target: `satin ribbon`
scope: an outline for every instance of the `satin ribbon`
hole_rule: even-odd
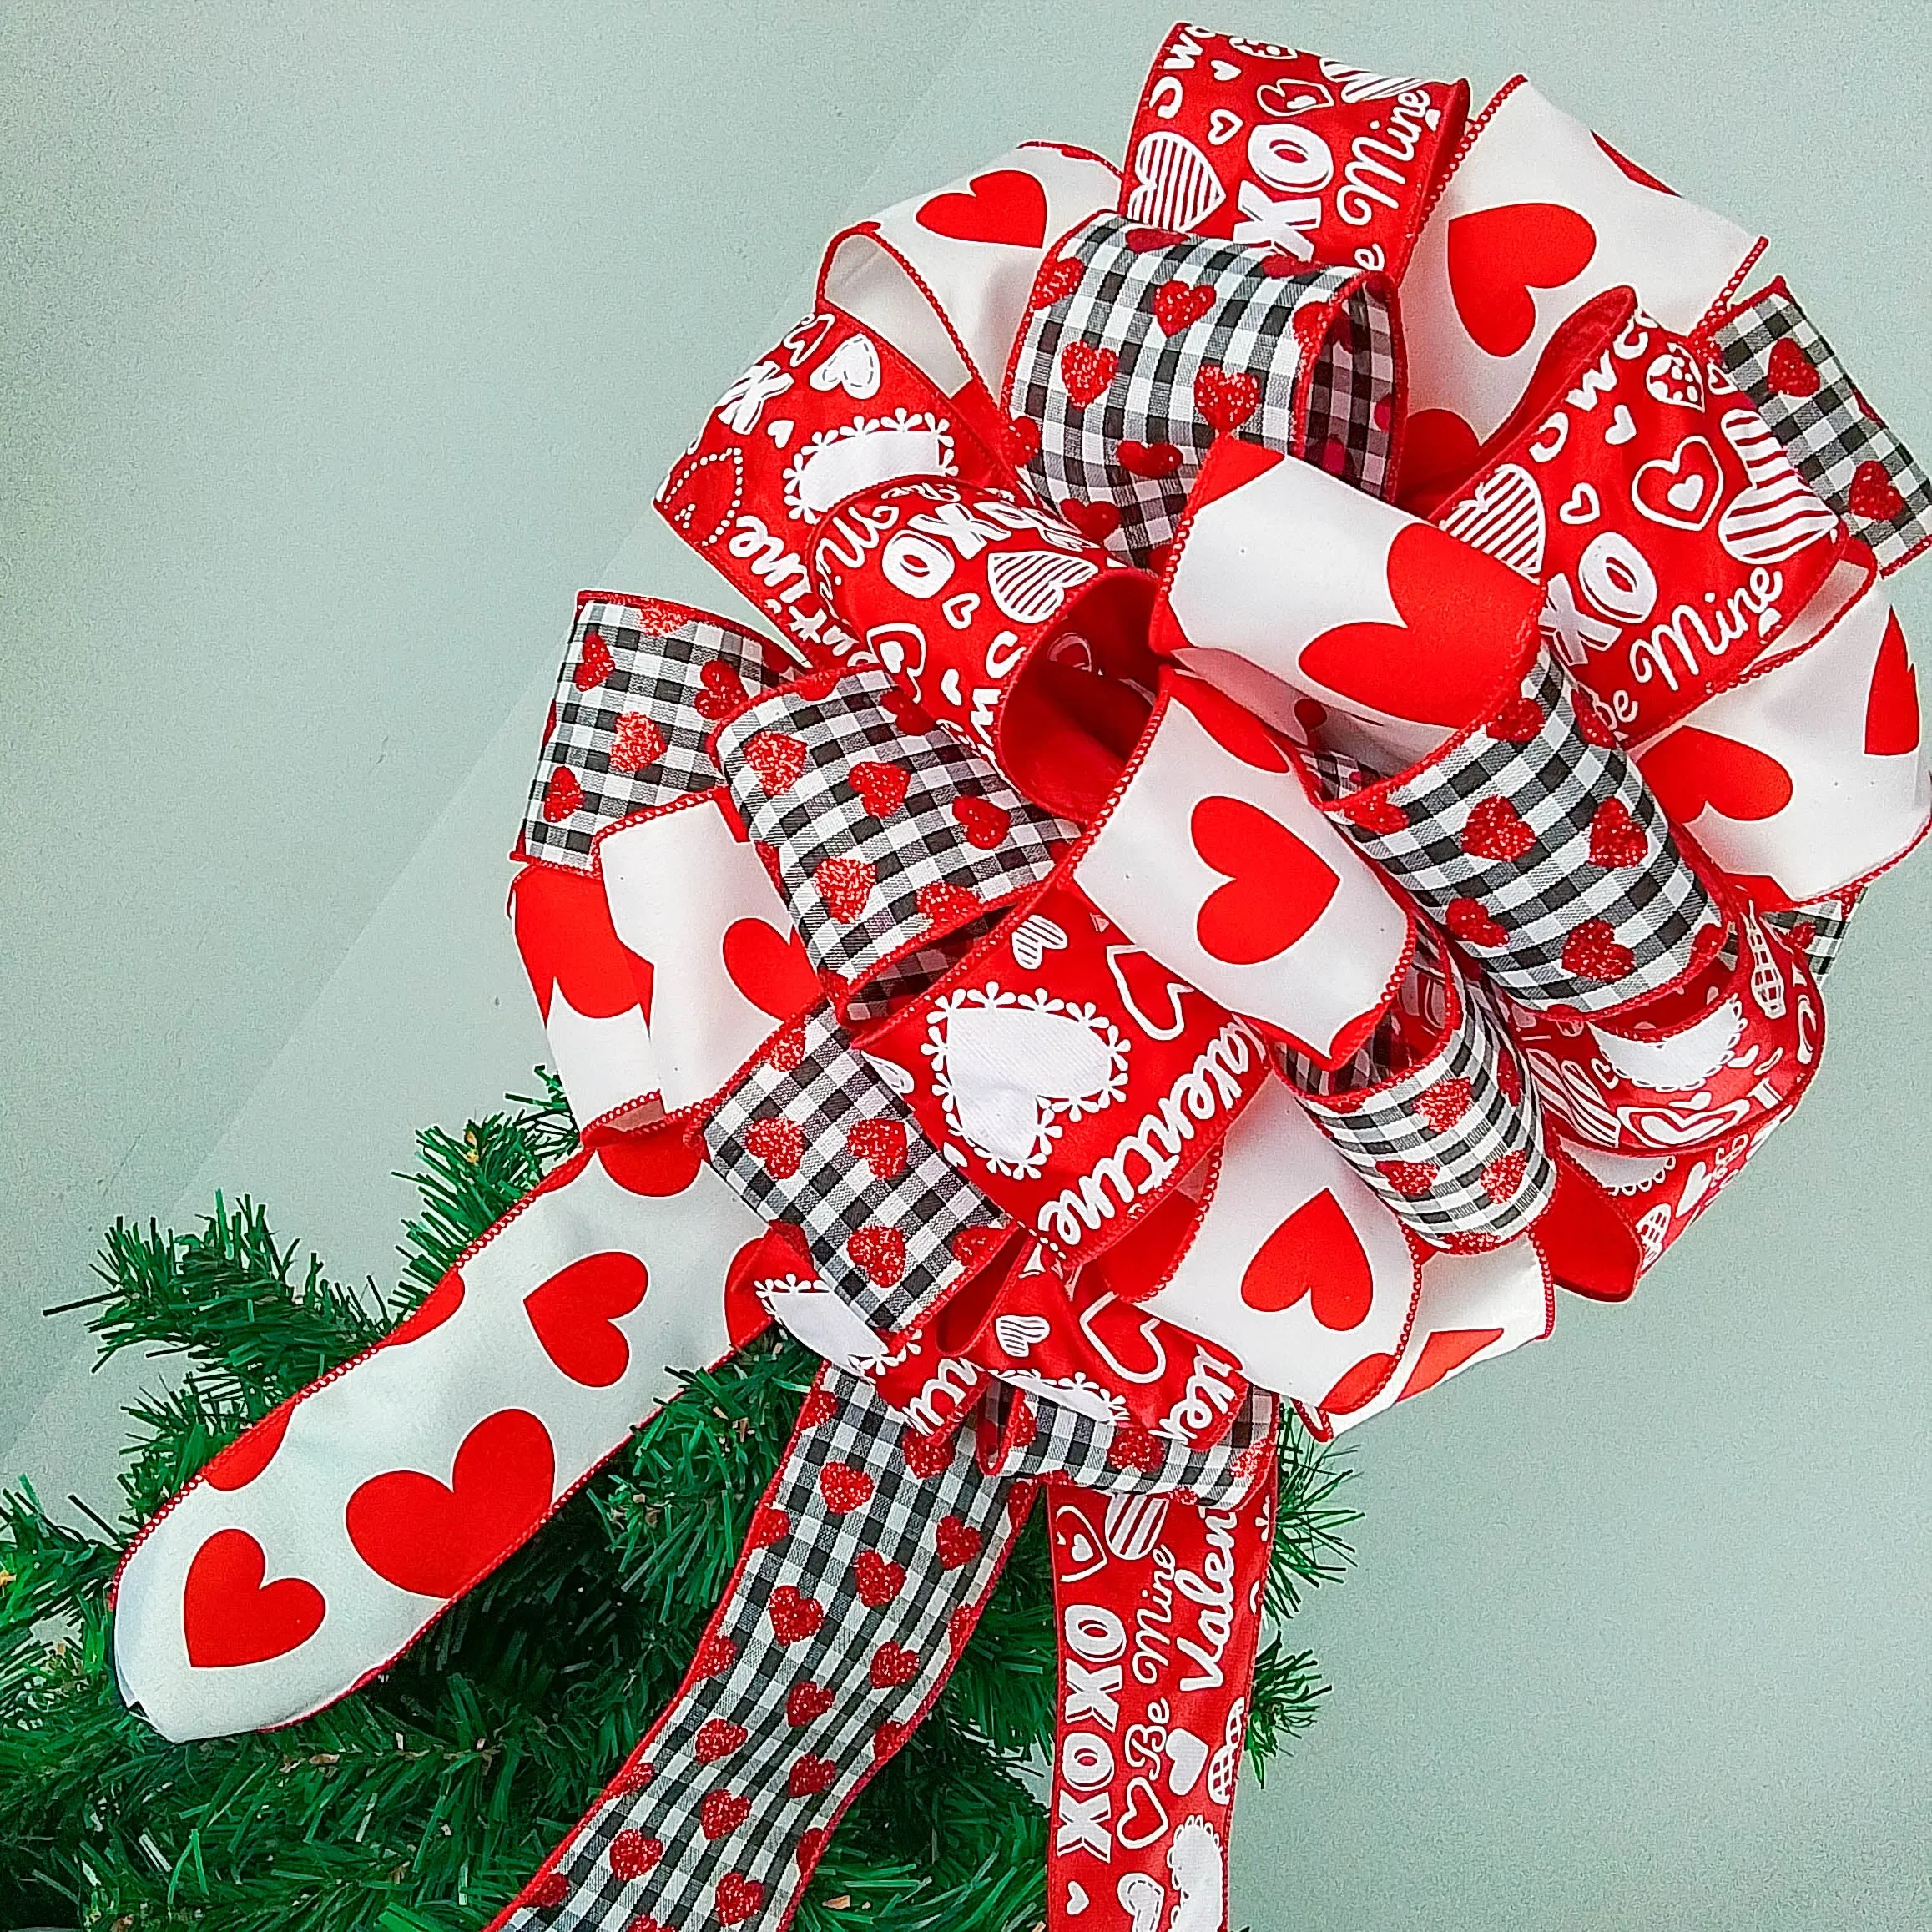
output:
[[[658,494],[664,517],[780,633],[614,592],[581,598],[517,854],[516,931],[587,1147],[475,1248],[397,1334],[240,1437],[143,1533],[118,1580],[117,1659],[128,1695],[175,1737],[287,1721],[353,1687],[525,1537],[668,1390],[660,1363],[712,1360],[776,1317],[828,1360],[679,1697],[500,1924],[609,1928],[783,1922],[841,1808],[936,1696],[1037,1489],[1050,1512],[1061,1647],[1049,1915],[1146,1929],[1223,1923],[1227,1832],[1265,1557],[1276,1395],[1324,1437],[1551,1329],[1555,1287],[1622,1299],[1798,1102],[1822,1048],[1821,979],[1864,886],[1918,840],[1932,812],[1909,653],[1881,586],[1932,535],[1932,490],[1781,283],[1739,296],[1763,244],[1681,198],[1516,79],[1470,123],[1465,85],[1377,75],[1272,44],[1177,27],[1158,50],[1129,136],[1127,178],[1085,151],[1032,143],[834,238],[810,315],[733,382]]]

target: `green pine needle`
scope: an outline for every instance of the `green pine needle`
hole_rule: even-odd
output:
[[[319,1716],[275,1732],[173,1745],[122,1707],[113,1683],[107,1597],[118,1549],[50,1521],[30,1489],[0,1496],[0,1924],[77,1924],[92,1932],[474,1932],[507,1901],[578,1818],[675,1689],[778,1461],[815,1361],[774,1331],[686,1385],[527,1546],[450,1611],[385,1675]],[[329,1368],[369,1347],[527,1189],[576,1149],[575,1129],[555,1077],[539,1070],[540,1090],[455,1134],[432,1128],[418,1136],[418,1212],[404,1229],[401,1287],[391,1296],[343,1288],[275,1235],[259,1206],[223,1201],[189,1234],[115,1223],[98,1267],[108,1289],[92,1315],[103,1355],[139,1345],[182,1357],[185,1380],[134,1403],[120,1482],[127,1521],[144,1521],[227,1440]],[[1057,1685],[1048,1550],[1036,1514],[941,1698],[842,1820],[799,1912],[800,1932],[1016,1932],[1044,1918],[1045,1813],[1029,1789],[1051,1748]],[[1277,1536],[1265,1602],[1278,1622],[1348,1561],[1343,1470],[1294,1425],[1284,1427]],[[1247,1748],[1257,1771],[1313,1719],[1322,1689],[1311,1658],[1270,1637],[1256,1671]]]

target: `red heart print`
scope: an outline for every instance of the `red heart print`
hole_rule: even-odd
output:
[[[810,1390],[800,1405],[797,1425],[801,1430],[817,1426],[833,1419],[838,1412],[838,1400],[830,1390],[821,1387]]]
[[[871,1658],[869,1673],[871,1684],[879,1690],[901,1687],[916,1675],[920,1667],[920,1660],[916,1653],[889,1640],[878,1647]]]
[[[1395,1192],[1406,1199],[1420,1198],[1433,1190],[1440,1170],[1435,1163],[1390,1159],[1377,1162],[1376,1168]]]
[[[1515,1058],[1508,1052],[1501,1052],[1498,1058],[1496,1071],[1497,1082],[1506,1101],[1512,1106],[1517,1104],[1521,1097],[1521,1073]]]
[[[1474,1329],[1443,1329],[1431,1333],[1397,1400],[1405,1400],[1425,1391],[1502,1337],[1505,1330],[1498,1327]]]
[[[1165,1458],[1160,1441],[1150,1430],[1138,1425],[1115,1428],[1107,1457],[1109,1466],[1117,1469],[1134,1468],[1148,1473],[1159,1468]]]
[[[1445,911],[1445,922],[1454,936],[1471,945],[1492,946],[1501,944],[1507,936],[1506,931],[1478,900],[1467,897],[1453,898]]]
[[[714,545],[725,532],[738,511],[744,495],[744,457],[737,448],[729,448],[689,457],[673,469],[657,501],[661,512],[674,528],[700,549]]]
[[[700,1681],[722,1676],[731,1668],[736,1658],[738,1647],[734,1640],[719,1632],[708,1632],[702,1639],[694,1655],[692,1667],[694,1676]]]
[[[1045,241],[1048,209],[1044,188],[1034,175],[1017,169],[998,169],[971,178],[966,189],[937,193],[921,204],[915,217],[917,224],[931,232],[958,240],[1037,248]]]
[[[573,682],[578,691],[587,691],[602,685],[615,669],[614,658],[605,639],[595,628],[585,631],[579,661],[573,670]]]
[[[1631,481],[1631,496],[1635,507],[1647,517],[1666,527],[1692,532],[1702,530],[1713,515],[1723,491],[1723,475],[1712,446],[1704,436],[1694,435],[1682,438],[1670,459],[1656,459],[1641,465]]]
[[[1386,566],[1388,591],[1400,621],[1360,620],[1337,626],[1318,635],[1300,652],[1299,667],[1307,676],[1346,699],[1390,716],[1455,729],[1473,719],[1521,651],[1521,642],[1540,604],[1541,593],[1514,572],[1430,525],[1417,522],[1402,527],[1390,547]]]
[[[971,844],[979,850],[991,850],[1005,840],[1011,826],[1011,813],[983,796],[968,794],[955,798],[951,805],[951,813]]]
[[[1890,616],[1876,659],[1868,696],[1864,724],[1864,751],[1870,756],[1899,756],[1916,751],[1920,739],[1920,718],[1914,672],[1902,629],[1895,613]]]
[[[727,1926],[742,1922],[757,1913],[763,1906],[766,1894],[765,1884],[734,1870],[721,1876],[714,1890],[714,1909],[720,1924]]]
[[[1381,1390],[1396,1365],[1398,1357],[1385,1352],[1376,1352],[1365,1357],[1341,1375],[1319,1406],[1329,1414],[1346,1415],[1363,1406]]]
[[[1277,956],[1297,942],[1317,921],[1340,887],[1339,875],[1297,835],[1260,809],[1244,800],[1214,795],[1197,803],[1190,818],[1190,834],[1196,852],[1205,864],[1229,880],[1210,893],[1197,914],[1195,934],[1204,951],[1230,964],[1253,965]]]
[[[860,1601],[869,1607],[878,1608],[895,1600],[903,1588],[906,1572],[902,1563],[884,1558],[877,1551],[870,1549],[861,1551],[854,1564],[854,1583]]]
[[[367,1480],[351,1494],[344,1513],[350,1541],[369,1568],[398,1588],[426,1597],[448,1598],[458,1594],[524,1539],[547,1514],[554,1495],[555,1455],[548,1431],[534,1415],[512,1407],[485,1418],[470,1430],[456,1452],[449,1485],[421,1470],[400,1469]]]
[[[876,871],[871,862],[850,855],[837,855],[821,860],[813,873],[815,886],[834,921],[848,925],[860,916],[876,883]]]
[[[847,1151],[854,1158],[865,1163],[877,1180],[893,1180],[905,1171],[908,1156],[908,1140],[905,1123],[890,1118],[872,1118],[856,1122],[848,1130],[845,1141]]]
[[[745,1743],[749,1733],[743,1725],[722,1718],[712,1718],[701,1725],[694,1737],[693,1745],[694,1754],[701,1764],[717,1762],[735,1752]]]
[[[663,1859],[664,1847],[661,1839],[648,1836],[633,1827],[620,1831],[613,1840],[607,1855],[612,1874],[622,1882],[628,1882],[645,1875]]]
[[[1588,858],[1592,865],[1606,870],[1637,865],[1643,862],[1649,850],[1647,835],[1620,799],[1613,797],[1603,800],[1593,815],[1590,827]]]
[[[824,1622],[824,1607],[815,1598],[802,1594],[794,1585],[782,1585],[773,1592],[766,1608],[776,1641],[785,1645],[806,1639],[816,1633]]]
[[[873,1478],[865,1471],[842,1462],[834,1461],[825,1465],[820,1472],[817,1485],[827,1508],[833,1515],[844,1515],[865,1506],[874,1496],[875,1486]]]
[[[626,711],[615,720],[608,759],[609,768],[615,772],[634,773],[645,769],[662,755],[667,746],[663,734],[651,719],[639,712]]]
[[[1532,699],[1519,694],[1504,706],[1486,728],[1486,735],[1501,742],[1526,744],[1532,741],[1544,727],[1546,717],[1541,706]]]
[[[1345,1331],[1359,1325],[1370,1310],[1374,1286],[1371,1266],[1359,1236],[1333,1192],[1324,1188],[1287,1216],[1261,1246],[1244,1271],[1239,1289],[1243,1302],[1260,1312],[1274,1312],[1291,1308],[1307,1294],[1316,1321],[1330,1330]]]
[[[1470,809],[1460,839],[1465,850],[1474,857],[1501,861],[1515,860],[1535,846],[1537,838],[1511,801],[1497,795],[1482,798]]]
[[[942,1569],[949,1571],[960,1568],[972,1561],[980,1553],[983,1540],[981,1531],[955,1514],[943,1516],[935,1530],[935,1543]]]
[[[1780,763],[1758,749],[1692,725],[1685,725],[1661,741],[1640,759],[1640,769],[1669,817],[1687,825],[1708,807],[1735,821],[1749,822],[1769,818],[1785,808],[1793,795],[1792,779]]]
[[[977,1609],[972,1603],[963,1603],[955,1607],[948,1617],[948,1634],[949,1647],[956,1652],[970,1639],[976,1622]]]
[[[1164,335],[1172,337],[1205,315],[1214,307],[1218,296],[1211,284],[1190,284],[1177,278],[1162,284],[1153,290],[1151,305],[1154,319]]]
[[[1083,265],[1076,259],[1062,256],[1043,262],[1033,285],[1029,300],[1029,310],[1037,311],[1065,299],[1077,289],[1083,275]]]
[[[706,1839],[716,1839],[735,1830],[749,1817],[751,1807],[749,1798],[719,1787],[706,1794],[699,1807],[699,1822]]]
[[[905,1240],[898,1228],[870,1224],[855,1231],[845,1242],[846,1253],[874,1284],[890,1288],[903,1279],[905,1264]]]
[[[870,815],[882,819],[896,811],[904,802],[909,785],[909,774],[905,767],[894,763],[864,760],[855,764],[847,777],[851,789]]]
[[[753,734],[744,744],[741,755],[757,775],[761,789],[768,798],[780,795],[790,789],[806,768],[807,756],[805,743],[792,734],[763,729]]]
[[[552,1869],[539,1874],[530,1882],[520,1896],[519,1903],[537,1909],[549,1909],[564,1904],[570,1897],[570,1884],[560,1870]]]
[[[1446,1132],[1466,1113],[1474,1099],[1471,1082],[1460,1076],[1440,1079],[1417,1096],[1415,1107],[1435,1132]]]
[[[1037,455],[1041,446],[1040,426],[1025,416],[1010,417],[1006,426],[1007,438],[1016,462],[1024,465]]]
[[[704,1158],[699,1143],[681,1130],[648,1130],[603,1142],[596,1149],[597,1158],[613,1180],[629,1193],[653,1198],[668,1198],[683,1193],[694,1179]]]
[[[694,699],[694,707],[706,719],[716,722],[729,715],[749,702],[749,696],[738,668],[724,660],[714,658],[705,662],[699,672],[701,689]]]
[[[1773,345],[1767,366],[1767,379],[1769,387],[1778,394],[1803,398],[1815,394],[1822,383],[1819,370],[1793,337],[1784,336]]]
[[[1279,773],[1292,769],[1290,761],[1276,739],[1254,714],[1213,686],[1194,678],[1183,678],[1173,685],[1174,696],[1223,751],[1259,770]]]
[[[1193,386],[1196,411],[1217,431],[1228,434],[1246,422],[1259,406],[1262,393],[1254,376],[1246,371],[1230,372],[1217,365],[1205,364],[1197,371]]]
[[[608,1249],[582,1257],[553,1274],[524,1298],[525,1313],[546,1354],[568,1379],[585,1387],[606,1388],[619,1382],[630,1364],[630,1344],[614,1322],[640,1306],[649,1284],[645,1263],[629,1252]]]
[[[1130,1850],[1138,1850],[1162,1838],[1169,1829],[1169,1819],[1149,1779],[1138,1775],[1128,1783],[1127,1798],[1116,1832],[1120,1844]]]
[[[1634,956],[1629,947],[1616,939],[1613,928],[1603,919],[1588,919],[1573,929],[1566,940],[1561,957],[1564,970],[1576,976],[1611,981],[1627,976],[1634,968]]]
[[[1077,339],[1062,346],[1059,360],[1062,378],[1070,401],[1077,407],[1085,407],[1106,391],[1117,371],[1118,359],[1115,350]]]
[[[788,1723],[794,1728],[805,1727],[831,1708],[836,1700],[833,1691],[809,1680],[801,1680],[794,1684],[788,1694],[785,1708]]]
[[[1062,500],[1057,507],[1065,520],[1092,542],[1101,542],[1120,526],[1121,512],[1117,505],[1106,500],[1087,501],[1070,497]]]
[[[797,1760],[791,1768],[787,1782],[787,1790],[789,1796],[799,1798],[819,1795],[830,1788],[837,1777],[837,1764],[833,1759],[807,1755]]]
[[[1527,1153],[1517,1148],[1500,1156],[1482,1168],[1480,1178],[1485,1191],[1492,1203],[1501,1204],[1513,1198],[1520,1189],[1526,1171]]]
[[[547,823],[557,824],[571,816],[581,807],[584,796],[581,783],[567,767],[559,765],[553,769],[547,785],[541,809],[542,816]]]
[[[1183,460],[1182,450],[1170,441],[1150,444],[1132,439],[1123,439],[1116,445],[1116,459],[1121,467],[1132,475],[1149,479],[1164,478],[1178,470]]]
[[[1122,238],[1125,246],[1132,253],[1144,253],[1167,247],[1178,239],[1178,231],[1149,227],[1139,227],[1127,230]]]
[[[1385,792],[1364,790],[1350,795],[1340,806],[1342,815],[1361,830],[1377,835],[1388,835],[1405,830],[1410,822],[1405,811]]]
[[[746,1548],[750,1551],[772,1547],[790,1533],[790,1521],[786,1511],[770,1506],[761,1506],[755,1513],[746,1538]]]
[[[1446,260],[1452,300],[1465,328],[1478,347],[1497,359],[1512,356],[1529,341],[1536,326],[1532,288],[1561,288],[1581,274],[1596,253],[1597,233],[1584,216],[1557,203],[1536,202],[1511,204],[1458,216],[1448,224]]]
[[[956,926],[976,917],[981,910],[981,902],[971,890],[951,881],[935,881],[921,887],[915,896],[918,911],[934,926]]]
[[[209,1487],[230,1494],[245,1487],[265,1470],[280,1446],[294,1413],[296,1399],[292,1398],[281,1404],[222,1450],[202,1471]],[[404,1324],[386,1339],[385,1346],[413,1339],[441,1324],[462,1301],[463,1291],[461,1276],[453,1269],[446,1274]],[[439,1297],[442,1299],[442,1310],[406,1338],[401,1329],[418,1321]],[[454,1283],[453,1297],[445,1292]]]
[[[747,1126],[742,1138],[746,1150],[763,1164],[773,1178],[782,1181],[792,1178],[800,1171],[805,1144],[803,1129],[796,1122],[776,1115],[756,1118]]]
[[[186,1575],[183,1603],[183,1626],[189,1663],[196,1669],[226,1668],[265,1662],[289,1653],[310,1640],[324,1621],[327,1606],[320,1591],[306,1580],[291,1576],[265,1582],[266,1554],[255,1537],[238,1527],[216,1531],[196,1551]]]
[[[1853,514],[1869,521],[1889,521],[1898,517],[1904,507],[1904,497],[1881,462],[1869,458],[1856,467],[1848,492],[1847,503]]]
[[[1005,1225],[977,1225],[958,1228],[948,1238],[948,1249],[964,1269],[973,1269],[996,1254],[1006,1240],[1008,1230]]]
[[[908,1430],[902,1434],[901,1453],[910,1470],[921,1480],[928,1480],[949,1468],[954,1458],[957,1443],[955,1434],[934,1436]]]
[[[735,987],[753,1005],[774,1019],[789,1019],[819,997],[820,985],[802,940],[795,932],[783,935],[766,920],[748,916],[734,922],[724,933],[721,955],[726,975]]]

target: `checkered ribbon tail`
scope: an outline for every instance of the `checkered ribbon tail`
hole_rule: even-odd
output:
[[[624,1932],[643,1915],[672,1928],[780,1923],[805,1880],[836,1818],[906,1735],[946,1680],[1025,1518],[1032,1486],[986,1474],[962,1439],[909,1442],[901,1421],[865,1385],[827,1369],[808,1396],[781,1466],[754,1517],[744,1553],[679,1692],[565,1845],[496,1924],[502,1932]]]
[[[659,600],[590,597],[581,602],[560,670],[551,728],[538,762],[522,830],[521,855],[587,872],[593,869],[598,834],[630,817],[715,788],[719,777],[705,743],[721,717],[772,684],[758,638],[717,618]]]
[[[1723,369],[1751,398],[1807,483],[1874,549],[1882,572],[1894,571],[1932,541],[1932,480],[1866,401],[1829,346],[1780,280],[1720,320],[1710,336]]]
[[[1197,473],[1220,430],[1324,465],[1372,495],[1386,491],[1398,361],[1393,316],[1381,285],[1347,267],[1276,275],[1266,254],[1229,242],[1194,238],[1137,247],[1148,233],[1117,214],[1100,214],[1074,232],[1042,269],[1015,354],[1009,402],[1015,413],[1040,425],[1041,441],[1023,473],[1048,502],[1117,505],[1120,522],[1104,541],[1138,565],[1173,536]]]
[[[852,673],[818,696],[812,681],[784,689],[734,721],[719,737],[718,759],[751,837],[764,849],[815,966],[852,986],[890,971],[895,996],[906,997],[958,956],[934,950],[934,939],[980,920],[1044,879],[1077,828],[1022,800],[986,759],[907,707],[885,672]]]
[[[1552,1198],[1558,1175],[1545,1145],[1537,1102],[1499,1017],[1433,933],[1420,929],[1416,971],[1428,1019],[1438,1019],[1446,1031],[1439,1047],[1392,1077],[1388,1071],[1399,1041],[1398,1021],[1389,1018],[1358,1055],[1332,1074],[1299,1055],[1284,1057],[1285,1076],[1308,1112],[1392,1212],[1430,1243],[1463,1253],[1496,1246],[1526,1231]]]
[[[1001,1212],[946,1162],[870,1060],[855,1050],[826,1008],[819,1007],[783,1032],[716,1109],[704,1127],[707,1153],[719,1173],[758,1215],[800,1230],[824,1284],[875,1329],[888,1334],[913,1323],[983,1259],[1009,1225]]]
[[[1578,693],[1567,672],[1546,649],[1513,702],[1486,728],[1474,729],[1417,770],[1344,804],[1337,814],[1339,826],[1438,923],[1443,925],[1498,989],[1526,1006],[1604,1012],[1658,992],[1692,968],[1698,930],[1723,924],[1712,895],[1679,848],[1664,813],[1626,754],[1595,724],[1580,720]]]

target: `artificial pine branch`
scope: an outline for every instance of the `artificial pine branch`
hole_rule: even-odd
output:
[[[473,1932],[510,1897],[576,1819],[674,1690],[777,1462],[816,1364],[797,1343],[773,1333],[699,1374],[527,1545],[448,1612],[391,1671],[325,1713],[280,1731],[173,1745],[122,1706],[113,1684],[107,1594],[119,1551],[49,1521],[30,1490],[0,1497],[0,1924],[77,1922],[95,1932]],[[502,1212],[577,1146],[562,1089],[545,1073],[541,1091],[454,1135],[431,1129],[418,1138],[420,1212],[404,1231],[402,1288],[390,1300],[342,1289],[274,1236],[260,1208],[218,1201],[200,1230],[179,1236],[115,1223],[99,1266],[109,1291],[93,1319],[105,1353],[142,1344],[184,1356],[186,1380],[137,1402],[121,1483],[130,1521],[144,1519],[241,1427],[379,1337]],[[800,1932],[1018,1932],[1043,1917],[1044,1814],[1021,1778],[1051,1747],[1056,1686],[1048,1554],[1037,1521],[1024,1534],[952,1678],[923,1726],[859,1798],[830,1844],[798,1917]],[[1343,1474],[1292,1424],[1285,1427],[1269,1612],[1290,1614],[1303,1589],[1340,1573],[1350,1512],[1335,1501]],[[1310,1658],[1270,1640],[1257,1670],[1248,1745],[1256,1767],[1309,1721],[1320,1692]]]

